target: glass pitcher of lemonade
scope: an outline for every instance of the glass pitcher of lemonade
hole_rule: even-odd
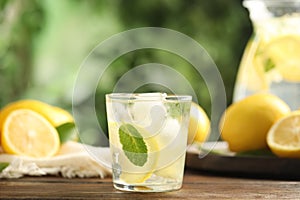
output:
[[[243,5],[249,10],[250,16],[253,26],[253,34],[248,43],[245,49],[243,57],[241,61],[235,86],[233,101],[239,100],[249,95],[259,92],[269,92],[279,97],[283,100],[294,110],[300,108],[300,0],[244,0]]]

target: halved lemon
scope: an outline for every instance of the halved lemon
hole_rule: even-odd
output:
[[[13,102],[7,105],[1,109],[0,116],[0,127],[2,127],[5,119],[10,113],[11,112],[18,109],[29,109],[34,111],[40,114],[46,118],[54,127],[57,127],[63,124],[67,123],[74,122],[74,120],[71,114],[65,110],[59,107],[56,107],[40,101],[36,100],[28,99],[24,99],[26,100],[21,100]]]
[[[281,157],[300,158],[300,112],[299,111],[295,112],[294,112],[287,116],[281,119],[276,123],[272,126],[267,135],[267,143],[273,153],[278,156]]]
[[[54,127],[43,116],[38,113],[28,109],[18,109],[11,112],[6,118],[4,122],[1,137],[1,143],[3,148],[5,152],[12,154],[39,158],[44,157],[50,157],[56,154],[60,147],[60,141],[58,133]]]

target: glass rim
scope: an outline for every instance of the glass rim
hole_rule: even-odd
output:
[[[127,101],[160,101],[164,100],[169,101],[190,101],[192,100],[192,96],[190,95],[184,95],[180,94],[180,95],[175,94],[171,94],[156,92],[152,92],[154,93],[110,93],[105,95],[106,97],[112,100]]]

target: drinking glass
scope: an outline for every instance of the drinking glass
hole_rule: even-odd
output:
[[[106,104],[110,147],[112,158],[113,183],[115,188],[127,191],[150,192],[159,192],[177,190],[181,188],[184,171],[185,157],[191,101],[193,97],[186,95],[168,95],[164,93],[114,93],[106,95]]]

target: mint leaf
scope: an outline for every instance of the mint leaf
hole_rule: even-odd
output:
[[[10,163],[2,162],[0,164],[0,172],[2,172],[9,164]]]
[[[124,150],[126,156],[134,165],[139,166],[143,166],[147,161],[147,156],[148,158],[147,151],[147,147],[142,137],[142,136],[135,127],[130,124],[124,124],[120,126],[119,131],[119,135],[120,141],[122,145],[122,149]]]
[[[74,123],[67,123],[65,124],[64,124],[56,128],[58,133],[59,133],[60,141],[62,143],[69,141],[69,140],[76,141],[78,140],[76,128]]]
[[[178,103],[167,103],[167,112],[169,113],[172,118],[176,118],[180,117],[182,111],[181,110],[180,104]]]
[[[181,117],[182,115],[182,113],[187,113],[187,112],[189,109],[189,104],[187,103],[181,103],[175,102],[177,103],[171,102],[170,103],[166,103],[167,111],[168,114],[169,112],[170,117],[175,118],[175,119]]]
[[[265,72],[267,72],[273,69],[274,67],[275,69],[275,64],[272,60],[271,58],[268,58],[265,63],[264,68]]]

